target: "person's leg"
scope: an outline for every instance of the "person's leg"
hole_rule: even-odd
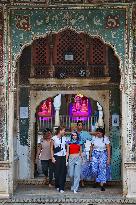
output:
[[[98,172],[98,176],[96,180],[98,181],[96,182],[99,182],[101,187],[101,191],[105,191],[104,185],[106,182],[106,173],[107,159],[107,155],[106,151],[104,151],[100,153],[99,163]]]
[[[49,161],[49,185],[51,188],[51,185],[53,177],[54,167],[52,166],[54,166],[51,159]]]
[[[59,157],[61,158],[60,161],[60,166],[59,181],[59,187],[60,191],[64,191],[65,184],[66,180],[67,169],[66,164],[66,157],[62,156],[63,157]]]
[[[75,167],[74,157],[70,157],[69,160],[69,175],[71,183],[71,191],[74,191],[74,165]]]
[[[55,161],[56,159],[55,166],[55,188],[60,188],[59,185],[60,187],[59,182],[60,172],[61,168],[61,164],[60,157],[56,156],[55,157]]]
[[[93,187],[95,188],[96,186],[96,179],[98,174],[98,170],[99,156],[98,152],[94,150],[92,153],[92,177],[94,181]]]
[[[42,171],[45,176],[46,181],[47,183],[48,173],[48,160],[41,160],[42,170]]]
[[[76,157],[75,160],[74,175],[74,187],[73,185],[74,193],[76,193],[78,191],[80,179],[81,167],[81,157]]]
[[[82,188],[85,187],[84,180],[85,180],[85,176],[82,175],[84,174],[81,174],[80,179],[80,183]],[[85,150],[82,154],[83,160],[82,161],[82,165],[80,166],[84,166],[86,162],[86,153]]]

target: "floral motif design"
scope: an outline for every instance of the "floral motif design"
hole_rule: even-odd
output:
[[[111,29],[118,28],[120,25],[119,19],[119,15],[108,15],[106,18],[106,27],[107,29]]]
[[[28,15],[17,15],[16,18],[17,22],[16,23],[16,27],[19,29],[26,31],[30,31],[31,30],[30,19]]]

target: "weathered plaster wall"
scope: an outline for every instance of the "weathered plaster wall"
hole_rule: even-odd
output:
[[[123,69],[124,58],[125,54],[125,46],[124,41],[126,38],[126,27],[127,15],[125,6],[121,7],[120,6],[114,7],[106,6],[108,7],[86,7],[81,9],[80,7],[59,8],[49,8],[45,9],[41,8],[36,8],[24,7],[22,8],[18,7],[10,9],[10,32],[12,44],[11,51],[12,49],[12,67],[11,84],[11,88],[14,84],[14,72],[16,69],[15,65],[16,59],[22,50],[24,45],[31,44],[32,40],[39,36],[43,36],[47,35],[50,31],[57,32],[62,29],[68,26],[78,31],[84,31],[88,33],[93,36],[99,36],[105,41],[111,45],[116,51],[120,58],[120,61],[122,65],[121,69]],[[25,156],[29,155],[27,148],[27,146],[29,150],[30,143],[28,139],[29,137],[27,132],[28,124],[25,120],[21,120],[20,123],[20,130],[19,141],[21,145],[19,147],[20,165],[20,177],[25,178],[30,177],[30,169],[26,161],[31,161]],[[21,167],[21,162],[23,159],[26,164],[24,167],[29,170],[28,174],[24,173]],[[27,101],[27,106],[29,107],[28,101],[24,100],[25,104]],[[110,118],[104,118],[107,120]],[[34,131],[30,129],[32,133]],[[106,124],[108,125],[108,121]]]
[[[4,67],[4,47],[3,49],[4,41],[4,21],[3,10],[1,6],[0,9],[0,160],[3,160],[4,158],[4,152],[5,148],[4,147],[5,139],[4,135],[5,131],[5,101],[5,83],[4,72],[5,74]]]
[[[134,121],[133,126],[133,133],[134,137],[133,135],[134,140],[133,143],[133,147],[135,154],[135,159],[133,160],[136,160],[136,5],[134,5],[133,8],[133,19],[132,24],[133,40],[133,76],[134,80],[133,91],[133,123]]]
[[[14,8],[14,6],[10,9],[9,20],[10,20],[8,26],[9,30],[5,34],[5,38],[9,37],[8,38],[9,42],[8,47],[8,53],[5,49],[6,59],[6,64],[9,69],[9,81],[10,79],[9,88],[12,89],[8,91],[14,90],[14,72],[16,69],[16,64],[15,66],[16,59],[20,54],[20,52],[23,48],[24,45],[31,43],[34,38],[41,35],[45,35],[52,30],[56,32],[65,27],[69,26],[78,31],[85,31],[92,35],[97,35],[103,38],[107,43],[111,44],[115,49],[121,61],[121,71],[122,79],[121,83],[122,97],[122,109],[124,115],[122,119],[122,123],[123,153],[123,164],[127,160],[132,160],[132,146],[133,142],[132,129],[132,103],[133,91],[131,86],[133,81],[132,76],[132,41],[131,30],[129,30],[131,23],[131,6],[99,6],[83,7],[82,9],[78,7],[64,9],[60,7],[59,9],[53,8],[48,8],[48,9],[40,7],[36,8],[33,7],[16,5]],[[127,178],[126,173],[124,167],[124,193],[127,193]],[[4,88],[4,93],[3,91],[3,87],[6,84],[2,84],[1,91],[2,89],[2,100],[5,95],[5,91],[9,90]],[[19,152],[24,153],[27,146],[21,145],[24,150]],[[13,111],[10,106],[7,110],[8,114]],[[8,127],[12,128],[12,121],[8,122]],[[8,133],[9,138],[12,138],[12,132]],[[6,140],[5,139],[2,133],[2,139]],[[20,147],[20,140],[19,145]]]

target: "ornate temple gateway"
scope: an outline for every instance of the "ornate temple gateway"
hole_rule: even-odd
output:
[[[42,132],[45,127],[53,128],[61,123],[65,125],[68,134],[78,119],[83,119],[86,130],[90,131],[94,130],[97,126],[105,126],[106,134],[110,136],[112,149],[111,150],[112,158],[111,162],[112,180],[123,184],[122,194],[128,198],[136,198],[136,118],[136,114],[135,110],[136,106],[136,41],[136,4],[135,0],[0,0],[0,198],[5,197],[9,197],[16,189],[18,183],[24,182],[30,183],[36,176],[35,158],[36,148]],[[61,100],[58,106],[55,102],[56,96],[60,96]]]

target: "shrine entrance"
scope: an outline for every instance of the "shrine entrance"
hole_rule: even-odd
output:
[[[94,125],[98,122],[93,115],[95,110],[98,109],[97,102],[102,107],[104,123],[107,135],[110,135],[112,150],[112,172],[113,180],[121,180],[121,154],[120,119],[121,115],[120,106],[120,91],[119,89],[120,79],[119,60],[115,53],[114,49],[103,41],[100,37],[93,37],[83,32],[77,32],[74,30],[67,28],[57,33],[51,33],[43,37],[40,37],[34,40],[31,45],[26,46],[23,50],[17,64],[18,69],[16,81],[17,89],[16,102],[17,100],[16,111],[19,116],[17,123],[18,131],[18,149],[14,150],[19,156],[18,166],[19,168],[17,179],[21,180],[34,178],[35,147],[38,140],[38,135],[40,135],[45,126],[52,129],[55,125],[54,118],[55,108],[51,107],[53,100],[56,95],[61,94],[62,98],[62,105],[60,111],[60,122],[66,125],[68,133],[70,131],[72,124],[76,122],[78,117],[86,117],[85,128],[89,131],[96,127]],[[71,118],[70,108],[69,107],[79,95],[83,96],[84,103],[83,108],[85,115],[87,102],[93,107],[88,116],[78,116]]]
[[[59,123],[60,125],[64,125],[66,128],[66,135],[68,139],[72,130],[76,130],[77,128],[77,122],[78,120],[82,120],[84,126],[84,130],[86,130],[89,132],[96,130],[97,127],[105,127],[104,125],[103,116],[103,109],[98,102],[79,93],[80,94],[61,94],[61,104],[59,110],[57,109],[59,112],[56,113],[56,108],[54,105],[54,98],[56,98],[57,97],[48,98],[40,103],[41,104],[37,107],[36,118],[36,124],[35,143],[35,147],[38,147],[38,145],[41,141],[43,134],[44,129],[49,128],[53,133],[51,134],[55,134],[53,128],[57,126],[56,118],[56,114],[58,114]],[[35,175],[38,176],[43,176],[40,159],[39,158],[38,167],[36,164]],[[89,156],[90,142],[86,142],[86,150],[87,158],[89,158]],[[106,113],[106,119],[109,115],[109,113]],[[107,125],[106,125],[106,130],[107,128],[108,130]]]

